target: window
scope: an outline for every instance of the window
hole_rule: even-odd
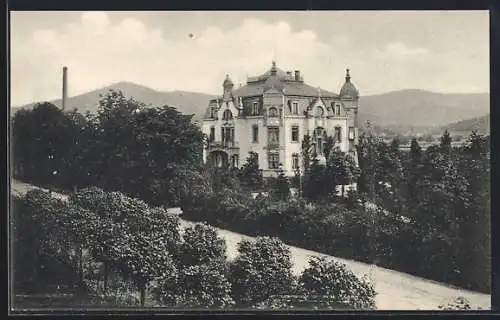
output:
[[[316,117],[323,117],[324,113],[324,111],[322,107],[321,106],[317,106],[315,112]]]
[[[314,146],[314,151],[315,149],[316,154],[321,155],[323,154],[325,140],[322,138],[325,136],[325,132],[323,128],[319,127],[315,129],[314,134],[313,142]]]
[[[230,128],[222,127],[222,144],[225,146],[232,146],[234,142],[234,128]]]
[[[269,110],[269,117],[278,117],[278,111],[275,107],[271,107]]]
[[[216,116],[216,112],[215,107],[210,107],[210,116],[211,118],[215,118]]]
[[[322,155],[323,153],[323,141],[321,137],[317,137],[316,142],[316,152],[318,155]]]
[[[271,145],[279,145],[279,128],[275,127],[271,127],[269,128],[268,129],[268,144]]]
[[[252,115],[258,115],[259,113],[258,102],[253,102],[252,107]]]
[[[355,138],[355,132],[354,127],[349,127],[349,138],[350,140],[354,140]]]
[[[215,127],[211,127],[210,130],[209,141],[211,141],[211,142],[215,140]]]
[[[237,168],[239,163],[239,159],[238,155],[233,155],[232,158],[232,166],[235,168]]]
[[[297,102],[293,102],[292,105],[292,113],[294,114],[298,114],[298,104]]]
[[[268,155],[269,169],[279,169],[279,154],[277,153],[269,153]]]
[[[297,126],[292,126],[291,130],[292,130],[291,132],[292,142],[298,142],[299,140],[299,127]]]
[[[257,129],[259,129],[257,125],[253,125],[252,128],[252,142],[254,143],[258,143],[258,136],[259,130]]]
[[[299,157],[297,153],[293,153],[295,154],[292,154],[292,169],[296,170],[297,169],[299,168]]]
[[[342,138],[342,131],[341,127],[335,127],[335,139],[337,142],[341,142]]]
[[[337,104],[335,106],[335,113],[336,115],[340,115],[340,106],[341,105]]]
[[[228,109],[224,111],[223,116],[223,120],[228,121],[228,120],[232,120],[233,118],[233,116],[230,110],[228,110]]]

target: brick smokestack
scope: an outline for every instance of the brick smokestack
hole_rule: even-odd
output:
[[[65,66],[63,67],[62,90],[62,110],[66,110],[65,109],[67,105],[67,85],[68,87],[67,80],[67,67]]]

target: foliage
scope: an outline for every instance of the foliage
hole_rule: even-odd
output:
[[[249,152],[249,155],[242,167],[240,173],[239,177],[241,181],[250,187],[258,189],[258,188],[262,187],[263,183],[262,171],[259,169],[258,156],[257,152]]]
[[[236,302],[245,305],[254,305],[264,301],[274,295],[280,295],[288,293],[292,289],[293,281],[293,277],[291,271],[292,266],[289,249],[279,240],[275,238],[263,237],[257,237],[255,241],[242,240],[239,244],[238,250],[239,254],[230,267],[230,277],[232,285],[233,294]]]
[[[191,123],[191,116],[182,115],[174,108],[166,106],[158,107],[146,107],[143,103],[125,97],[123,93],[112,90],[101,98],[97,115],[83,116],[76,111],[64,112],[49,103],[38,104],[33,110],[22,110],[15,114],[13,120],[13,139],[16,176],[43,185],[54,185],[68,190],[78,187],[99,186],[107,190],[117,190],[142,199],[155,205],[178,204],[184,186],[190,181],[183,173],[190,168],[200,169],[201,165],[202,133],[196,125]]]
[[[227,308],[234,304],[231,294],[231,285],[226,276],[224,270],[219,263],[207,263],[188,266],[180,270],[174,282],[160,282],[160,286],[157,294],[162,302],[169,306],[175,306],[183,308]]]
[[[371,309],[375,308],[375,292],[372,285],[364,279],[359,279],[341,263],[322,257],[312,257],[309,261],[309,265],[302,273],[299,279],[300,283],[310,296],[320,296],[328,299],[328,302],[334,304],[345,304],[356,309]]]
[[[278,200],[284,200],[286,201],[290,196],[290,184],[281,167],[278,171],[278,173],[277,177],[273,180],[271,193],[274,198]]]
[[[226,260],[226,245],[225,240],[219,237],[215,228],[205,224],[198,223],[193,226],[185,228],[182,236],[183,240],[180,246],[180,257],[182,265],[189,266],[204,264],[216,261],[222,262]]]
[[[454,301],[447,304],[438,306],[439,309],[444,310],[470,310],[471,308],[470,302],[465,298],[463,297],[457,297]]]

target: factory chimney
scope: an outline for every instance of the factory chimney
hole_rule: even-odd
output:
[[[62,87],[62,110],[64,111],[67,105],[67,68],[65,65],[63,68],[63,75],[62,82],[63,80]]]

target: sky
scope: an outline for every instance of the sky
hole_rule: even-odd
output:
[[[15,11],[10,13],[11,106],[60,98],[61,92],[62,66],[68,66],[69,97],[122,81],[129,81],[162,91],[185,90],[221,95],[223,81],[227,73],[237,86],[246,82],[247,76],[259,75],[269,69],[273,60],[282,70],[299,70],[308,84],[338,93],[344,81],[345,69],[349,67],[353,83],[358,87],[361,95],[370,95],[405,89],[418,89],[447,93],[489,92],[489,16],[487,11],[358,11],[239,11],[211,12],[197,11],[156,12],[139,11],[121,12]]]

